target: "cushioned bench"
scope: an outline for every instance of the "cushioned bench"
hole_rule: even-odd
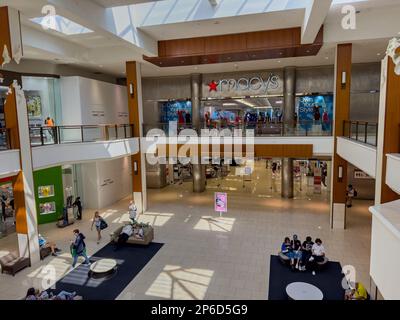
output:
[[[51,248],[49,247],[44,247],[40,249],[40,259],[42,260],[51,254]]]
[[[6,272],[10,273],[14,276],[19,271],[27,267],[31,267],[30,258],[20,257],[16,252],[12,252],[0,258],[1,272],[2,273]]]
[[[131,236],[126,243],[131,244],[148,245],[153,241],[154,237],[154,230],[152,226],[145,226],[147,227],[143,227],[143,231],[144,235],[143,239],[135,238],[137,237]],[[110,234],[111,242],[117,243],[118,239],[118,238],[122,231],[123,227],[124,226],[121,226],[112,233]]]

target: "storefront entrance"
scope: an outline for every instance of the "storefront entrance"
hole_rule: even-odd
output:
[[[282,171],[281,159],[263,158],[259,158],[254,161],[254,169],[251,171],[242,166],[214,165],[207,166],[207,190],[218,192],[226,192],[233,196],[236,194],[247,194],[256,198],[281,198],[282,188],[281,179]],[[294,170],[293,174],[294,186],[294,199],[314,199],[329,200],[330,190],[329,176],[327,174],[328,162],[315,160],[294,160]]]

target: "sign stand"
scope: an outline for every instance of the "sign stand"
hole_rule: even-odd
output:
[[[222,213],[226,213],[227,211],[227,193],[215,192],[214,197],[214,210],[217,212],[219,212],[219,216],[222,217]]]

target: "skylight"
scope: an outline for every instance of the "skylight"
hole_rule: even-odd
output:
[[[33,22],[40,25],[45,29],[50,29],[62,33],[66,35],[72,35],[85,34],[94,32],[94,31],[83,26],[64,17],[57,15],[52,16],[38,17],[30,19]]]

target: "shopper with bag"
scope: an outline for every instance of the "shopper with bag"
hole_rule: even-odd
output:
[[[97,244],[99,244],[101,239],[101,231],[107,228],[108,226],[106,222],[100,215],[98,211],[97,210],[94,214],[93,220],[92,221],[91,230],[93,230],[93,225],[95,225],[98,237],[97,238]]]
[[[71,242],[71,254],[73,258],[73,262],[72,267],[75,267],[76,264],[79,256],[80,256],[84,257],[86,265],[90,265],[90,262],[88,256],[87,258],[86,249],[86,245],[84,241],[85,237],[77,228],[73,231],[75,238],[75,240]]]

